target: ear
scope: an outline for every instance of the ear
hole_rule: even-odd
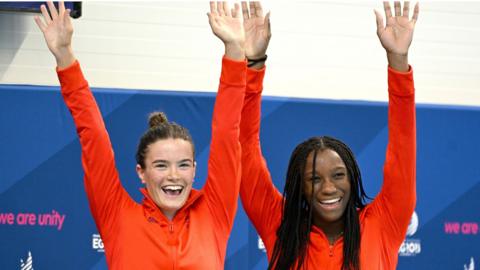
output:
[[[139,177],[142,183],[142,184],[146,184],[144,177],[145,177],[144,174],[144,170],[138,163],[136,166],[136,170],[137,174]]]
[[[197,163],[195,160],[193,163],[193,178],[195,178],[196,172]]]

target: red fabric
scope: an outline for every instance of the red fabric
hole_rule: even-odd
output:
[[[113,150],[100,112],[87,83],[83,76],[78,62],[63,70],[57,70],[65,101],[73,117],[82,148],[82,161],[85,174],[85,185],[91,211],[105,245],[107,262],[110,269],[223,269],[225,257],[227,240],[231,231],[236,210],[240,181],[240,166],[241,152],[238,140],[241,109],[243,104],[246,76],[246,62],[238,62],[223,58],[222,72],[212,120],[212,136],[207,181],[202,191],[193,190],[185,205],[170,222],[149,197],[147,190],[142,190],[145,197],[141,205],[133,201],[121,184],[115,163]]]
[[[412,70],[404,73],[388,68],[389,106],[388,118],[389,140],[384,167],[384,181],[381,191],[372,203],[367,206],[360,212],[361,232],[360,267],[367,270],[382,269],[396,269],[399,248],[405,236],[408,225],[416,203],[415,181],[416,177],[416,142],[415,109],[413,77]],[[260,107],[263,78],[265,70],[258,71],[247,69],[247,87],[244,106],[242,112],[240,140],[242,147],[242,181],[240,191],[243,206],[265,244],[269,260],[271,259],[276,239],[276,231],[280,225],[282,210],[282,195],[274,186],[265,161],[262,155],[259,138],[260,118]],[[343,261],[343,237],[331,246],[322,230],[314,226],[310,235],[311,242],[305,262],[309,269],[341,269]]]

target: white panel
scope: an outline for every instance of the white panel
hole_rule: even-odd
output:
[[[211,33],[207,20],[208,2],[199,1],[121,2],[89,2],[83,2],[83,18],[74,21],[74,50],[91,85],[102,87],[207,91],[216,91],[224,45]],[[386,60],[385,53],[376,36],[374,8],[382,10],[382,1],[271,1],[264,2],[265,10],[271,10],[273,35],[268,53],[268,69],[265,81],[265,94],[277,96],[307,97],[341,99],[386,100]],[[418,102],[472,105],[480,106],[480,2],[422,2],[413,43],[410,50],[410,62],[414,67]],[[0,83],[9,83],[59,85],[54,70],[55,62],[44,43],[43,38],[29,14],[0,13]]]

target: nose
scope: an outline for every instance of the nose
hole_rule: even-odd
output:
[[[329,179],[327,179],[322,183],[321,188],[321,192],[324,194],[334,194],[337,190],[336,185]]]
[[[170,180],[174,181],[178,179],[179,178],[178,173],[178,171],[176,167],[175,166],[171,166],[168,172],[167,179]]]

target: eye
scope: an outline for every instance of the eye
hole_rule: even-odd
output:
[[[189,163],[181,163],[179,166],[179,167],[184,169],[192,167],[191,166],[191,164]]]
[[[312,177],[310,177],[309,180],[315,183],[319,182],[321,179],[320,177],[316,176]]]
[[[162,169],[166,169],[167,167],[167,165],[165,164],[157,164],[156,163],[155,168]]]
[[[342,179],[344,178],[346,174],[343,172],[338,172],[334,174],[334,179]]]

